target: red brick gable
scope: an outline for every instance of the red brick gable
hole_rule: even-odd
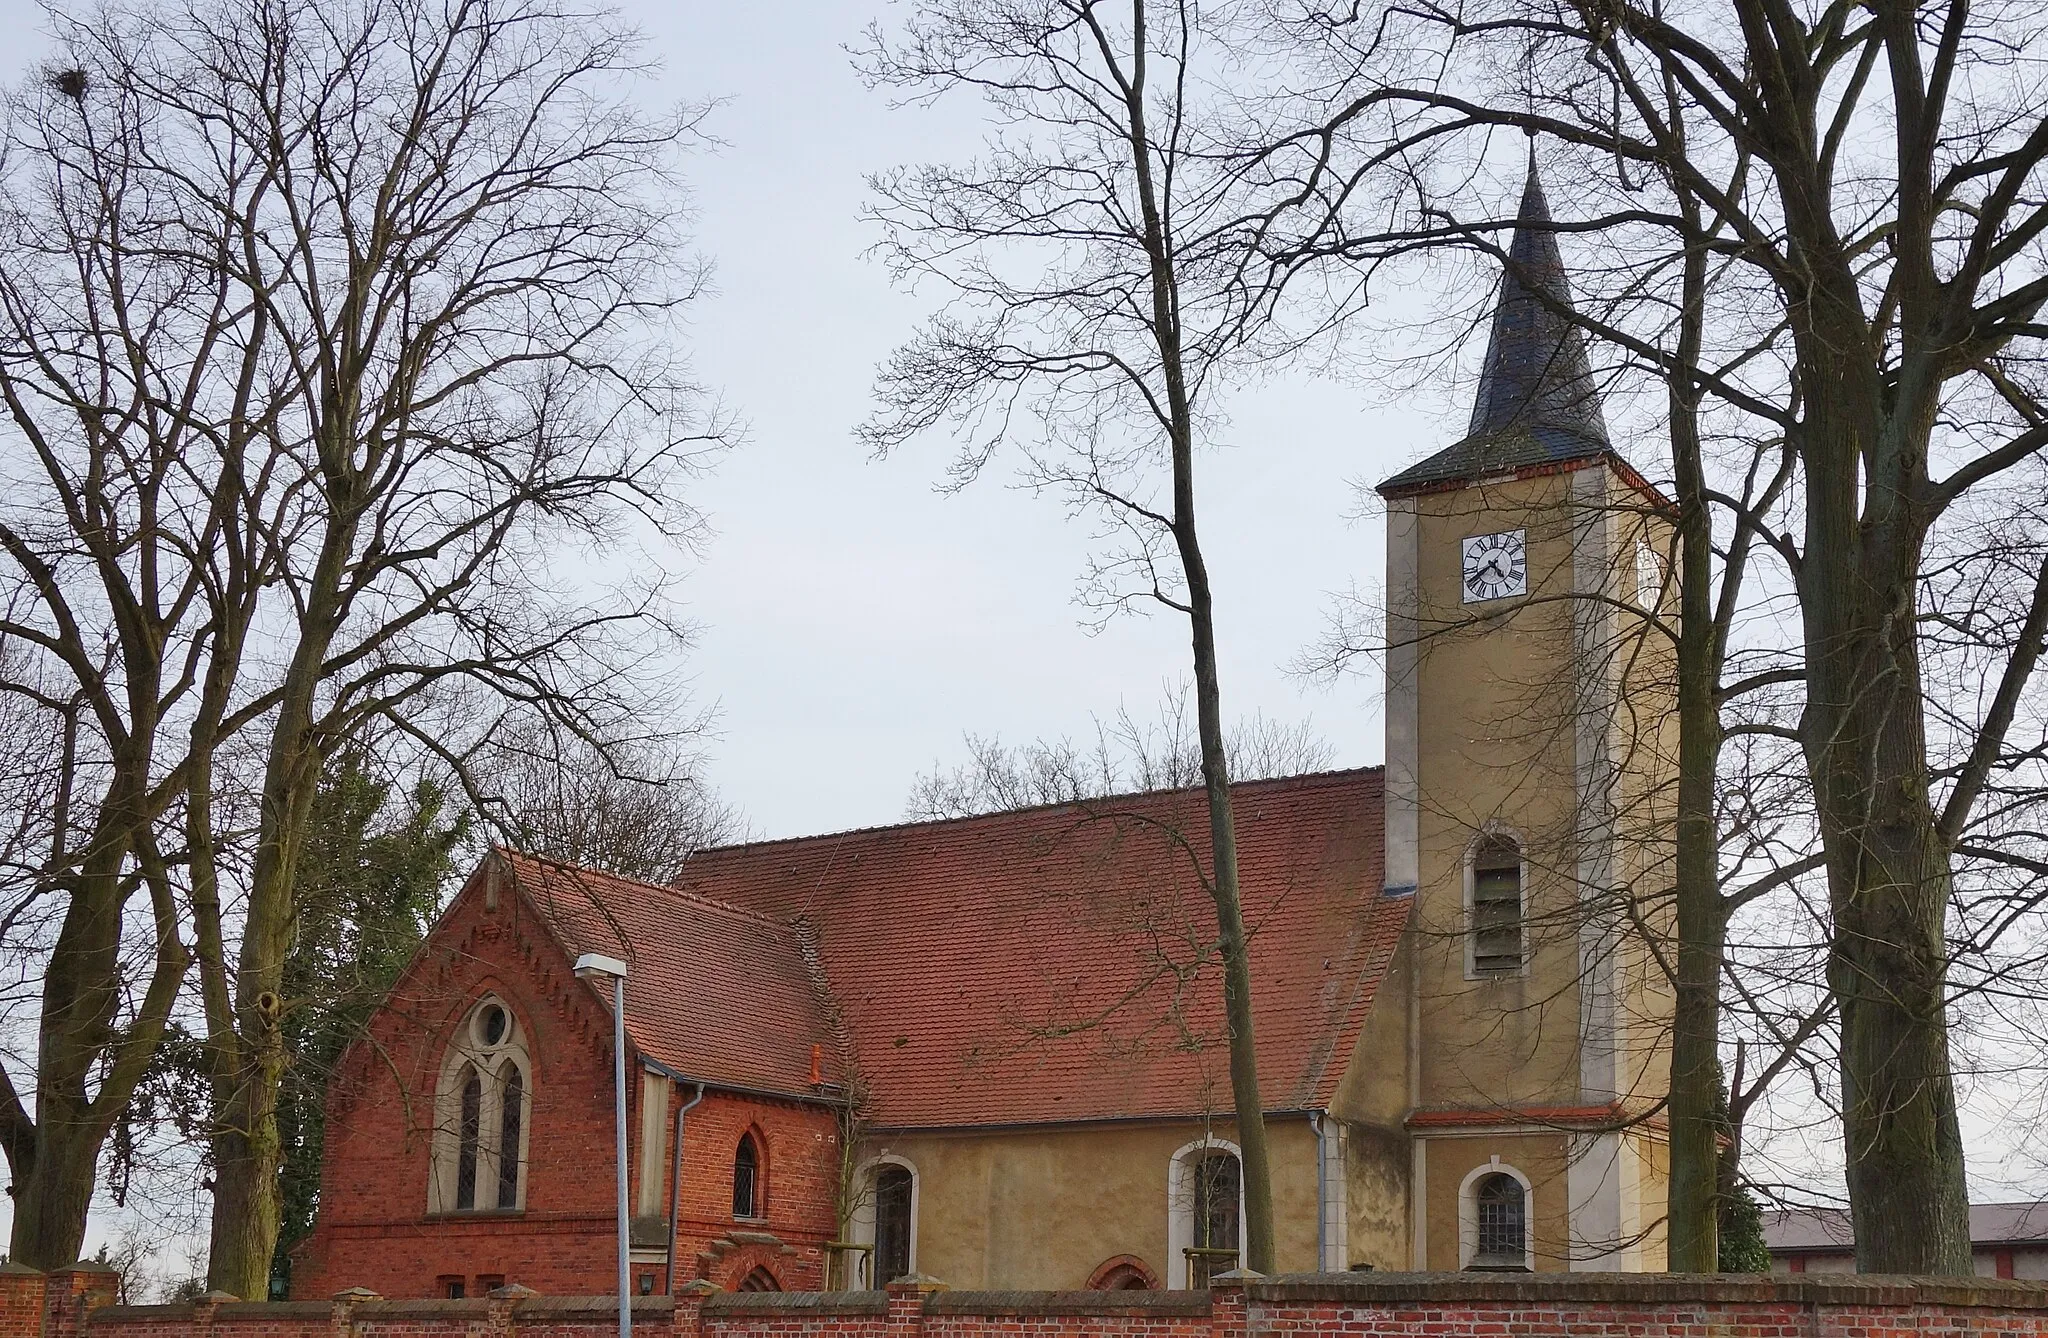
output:
[[[687,863],[680,887],[704,901],[740,905],[806,926],[815,936],[824,974],[843,1012],[873,1121],[883,1127],[937,1127],[1199,1115],[1231,1106],[1211,905],[1196,871],[1208,865],[1207,805],[1198,789],[709,850]],[[1246,920],[1251,931],[1262,1099],[1273,1111],[1326,1107],[1410,911],[1411,899],[1383,897],[1381,770],[1377,768],[1241,784],[1233,789]]]

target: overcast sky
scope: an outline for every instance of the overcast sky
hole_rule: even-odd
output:
[[[1087,525],[1067,522],[1059,501],[1018,490],[1003,468],[960,497],[934,493],[951,445],[937,437],[878,464],[853,441],[878,361],[911,333],[934,296],[898,293],[868,251],[878,233],[861,219],[865,174],[900,163],[968,157],[986,130],[972,102],[900,110],[859,84],[844,50],[871,20],[891,18],[886,0],[778,0],[770,5],[626,3],[658,69],[634,95],[658,101],[722,99],[707,127],[723,144],[688,163],[699,247],[715,263],[717,291],[696,313],[689,337],[695,371],[746,425],[746,442],[695,490],[715,536],[682,591],[702,637],[688,665],[699,704],[717,710],[709,779],[767,837],[897,821],[917,773],[963,760],[965,731],[1015,740],[1091,734],[1091,719],[1127,705],[1146,715],[1187,669],[1186,627],[1177,617],[1126,618],[1091,634],[1073,597],[1090,547]],[[1375,681],[1324,688],[1291,678],[1285,665],[1322,627],[1332,591],[1378,582],[1383,540],[1377,517],[1356,518],[1355,482],[1376,480],[1456,435],[1451,415],[1340,378],[1269,385],[1231,402],[1228,436],[1201,465],[1199,507],[1216,588],[1225,715],[1313,721],[1341,766],[1377,762],[1383,753]],[[0,23],[18,60],[36,61],[46,46],[40,12],[30,0],[0,0]]]
[[[1054,500],[1020,491],[1001,469],[960,497],[934,494],[951,443],[936,438],[885,462],[869,462],[850,434],[867,410],[874,366],[912,331],[929,298],[895,292],[868,250],[877,235],[861,218],[865,174],[894,164],[973,154],[985,130],[972,103],[900,111],[860,86],[842,48],[886,8],[870,0],[787,0],[772,5],[631,5],[663,67],[657,95],[725,98],[710,124],[725,146],[691,164],[701,246],[717,265],[719,291],[696,318],[693,355],[699,372],[748,423],[748,440],[700,490],[717,535],[685,592],[704,633],[691,665],[700,694],[720,711],[710,777],[764,835],[789,835],[897,820],[917,772],[961,760],[965,730],[1018,740],[1089,733],[1091,714],[1150,710],[1188,662],[1185,625],[1175,617],[1127,618],[1091,635],[1074,600],[1090,537]],[[1383,539],[1376,519],[1354,520],[1353,480],[1374,480],[1450,438],[1443,417],[1384,403],[1360,385],[1273,384],[1234,403],[1227,445],[1203,463],[1200,505],[1216,582],[1226,714],[1314,720],[1344,766],[1381,759],[1376,683],[1317,688],[1289,677],[1285,663],[1320,630],[1331,591],[1379,579]]]

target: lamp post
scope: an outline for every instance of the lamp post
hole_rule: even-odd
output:
[[[612,980],[614,993],[614,1040],[615,1136],[619,1328],[620,1338],[631,1338],[630,1244],[628,1210],[624,1002],[627,964],[622,960],[588,952],[577,958],[573,968],[577,977],[592,981],[607,977]]]

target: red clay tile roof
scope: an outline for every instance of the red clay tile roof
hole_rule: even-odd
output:
[[[936,1127],[1229,1113],[1231,1102],[1211,907],[1195,871],[1208,860],[1206,805],[1199,791],[1169,791],[1096,802],[709,850],[690,859],[680,884],[703,907],[725,902],[806,924],[816,935],[825,974],[852,1038],[856,1072],[880,1127]],[[1409,899],[1383,897],[1381,771],[1375,768],[1242,784],[1234,789],[1244,906],[1250,927],[1262,1101],[1270,1111],[1327,1105],[1409,913]],[[709,996],[691,971],[676,970],[670,1011],[725,1030],[718,1053],[738,1058],[759,1026],[765,1050],[788,1055],[794,1031],[759,1005],[738,970],[719,978]],[[759,921],[747,920],[761,946],[774,938]]]
[[[813,1045],[824,1046],[825,1078],[837,1081],[836,1051],[797,936],[787,922],[681,891],[500,850],[505,866],[535,911],[542,916],[572,959],[587,951],[625,959],[629,968],[626,1017],[629,1040],[641,1053],[691,1078],[725,1086],[798,1096],[819,1096],[810,1079]]]

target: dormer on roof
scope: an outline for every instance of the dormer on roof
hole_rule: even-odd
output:
[[[1466,437],[1381,483],[1379,491],[1388,496],[1455,486],[1504,473],[1589,459],[1611,453],[1598,392],[1587,357],[1585,335],[1565,313],[1572,309],[1572,295],[1533,152],[1500,289],[1476,398]]]

